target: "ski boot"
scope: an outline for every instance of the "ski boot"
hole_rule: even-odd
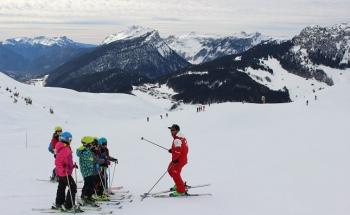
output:
[[[63,205],[59,205],[53,204],[51,207],[52,210],[61,210],[63,207]]]
[[[99,207],[98,203],[97,205],[95,201],[92,197],[88,198],[90,197],[84,197],[83,199],[82,197],[82,202],[81,206],[88,206],[95,207]]]
[[[170,188],[170,191],[177,191],[177,187],[175,184],[174,186]],[[186,193],[190,187],[191,186],[188,186],[185,182],[185,185]]]
[[[170,197],[178,197],[185,196],[188,194],[185,192],[181,193],[177,191],[175,191],[169,194]]]
[[[97,201],[110,201],[109,196],[105,194],[101,194],[103,195],[95,195],[94,199]]]

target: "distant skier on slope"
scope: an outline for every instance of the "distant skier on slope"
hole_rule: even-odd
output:
[[[187,163],[188,146],[187,141],[183,134],[180,133],[180,128],[178,125],[174,124],[170,127],[168,127],[170,130],[173,140],[171,149],[169,149],[169,153],[173,154],[172,155],[172,160],[169,165],[168,167],[168,171],[169,175],[173,178],[175,185],[175,186],[171,188],[171,191],[174,191],[169,195],[174,197],[186,195],[186,190],[185,185],[181,177],[181,173],[182,169]]]
[[[71,140],[72,142],[72,137],[71,133],[67,132],[62,132],[59,137],[59,142],[55,145],[56,157],[55,163],[56,167],[56,174],[59,178],[59,180],[56,197],[55,206],[53,206],[53,209],[57,209],[65,211],[69,211],[73,209],[76,212],[80,210],[77,208],[73,208],[75,205],[75,196],[77,191],[77,187],[75,182],[72,176],[73,169],[78,167],[73,163],[72,151],[70,146]],[[67,185],[69,190],[68,189],[67,195],[65,192]]]
[[[59,136],[62,132],[62,127],[58,126],[56,126],[54,130],[54,132],[52,136],[51,142],[49,144],[48,149],[54,156],[56,159],[55,147],[57,143],[58,141],[59,143]],[[56,174],[55,167],[52,171],[52,174],[50,178],[51,181],[58,181],[58,177],[57,179]]]

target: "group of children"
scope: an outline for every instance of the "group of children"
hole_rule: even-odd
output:
[[[108,192],[108,178],[107,169],[111,162],[118,163],[117,159],[110,156],[107,146],[107,139],[103,137],[99,138],[90,136],[86,136],[81,139],[82,145],[76,150],[76,154],[79,158],[79,164],[81,173],[84,179],[84,184],[81,195],[82,204],[96,206],[95,200],[108,200],[108,195],[114,193]],[[53,153],[55,158],[55,168],[51,177],[52,180],[58,181],[58,185],[55,204],[52,209],[69,210],[79,210],[79,208],[74,208],[75,204],[75,196],[77,192],[77,187],[72,175],[73,169],[79,166],[73,163],[72,150],[70,146],[72,138],[71,132],[63,132],[61,127],[57,126],[51,142],[49,146],[49,151]],[[67,195],[65,191],[68,186],[68,190]]]
[[[81,195],[82,205],[86,205],[97,206],[95,202],[97,200],[108,201],[108,195],[113,193],[109,192],[108,185],[107,169],[111,162],[117,163],[118,160],[110,156],[107,146],[107,139],[103,137],[99,138],[90,136],[86,136],[81,139],[82,145],[76,150],[76,154],[79,158],[79,164],[82,175],[84,179],[84,184]],[[75,198],[77,191],[77,187],[72,175],[73,169],[79,167],[73,161],[72,150],[70,146],[72,139],[71,133],[67,132],[62,132],[62,127],[55,127],[55,132],[49,146],[49,151],[53,153],[55,158],[55,169],[52,177],[57,178],[58,185],[55,205],[51,208],[66,211],[73,210],[75,213],[81,211],[79,207],[75,207]],[[175,184],[170,190],[170,196],[175,197],[187,195],[187,188],[181,176],[181,171],[187,163],[188,146],[186,138],[180,131],[180,125],[174,124],[168,128],[173,139],[172,146],[169,152],[172,156],[168,168],[168,174],[172,177]],[[67,193],[65,192],[67,187],[69,188]]]

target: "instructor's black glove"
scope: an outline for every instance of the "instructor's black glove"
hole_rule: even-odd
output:
[[[173,160],[172,163],[174,164],[176,164],[180,161],[176,160]]]
[[[172,153],[172,149],[169,149],[168,152],[171,153]]]

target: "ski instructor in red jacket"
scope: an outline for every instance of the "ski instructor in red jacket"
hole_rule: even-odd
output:
[[[183,134],[180,133],[180,128],[178,125],[174,124],[170,127],[168,127],[170,130],[173,140],[171,149],[169,149],[169,151],[172,155],[172,160],[169,165],[168,167],[168,171],[169,175],[174,179],[175,185],[171,190],[174,191],[169,195],[174,197],[178,196],[181,196],[186,195],[186,190],[185,185],[181,177],[181,173],[182,169],[187,163],[188,146],[187,141]]]

